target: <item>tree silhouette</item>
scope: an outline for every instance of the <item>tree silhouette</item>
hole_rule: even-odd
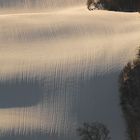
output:
[[[122,110],[124,114],[125,119],[127,124],[127,129],[129,137],[132,140],[138,140],[138,137],[140,137],[140,101],[140,49],[137,56],[137,57],[133,62],[129,62],[124,68],[120,75],[119,81],[120,87],[120,97]]]
[[[97,122],[95,122],[90,124],[88,123],[84,123],[83,126],[77,129],[78,133],[81,138],[81,140],[109,140],[111,139],[109,135],[109,131],[105,125],[101,123]]]

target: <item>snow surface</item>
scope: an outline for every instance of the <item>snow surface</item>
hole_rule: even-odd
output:
[[[18,5],[14,10],[14,6],[4,3],[1,9],[0,20],[0,98],[6,94],[15,99],[16,104],[9,98],[5,97],[5,102],[0,103],[0,134],[2,140],[10,140],[13,136],[15,140],[23,139],[26,140],[77,140],[76,132],[76,128],[86,121],[99,121],[105,123],[111,131],[112,140],[124,140],[126,136],[124,122],[119,104],[118,80],[118,76],[121,70],[126,63],[134,58],[140,43],[140,14],[136,13],[126,13],[106,11],[96,11],[92,12],[88,11],[84,5],[84,1],[70,1],[64,4],[61,0],[57,4],[52,6],[53,10],[48,11],[43,9],[39,10],[32,6],[26,6],[26,9]],[[31,90],[39,90],[39,94],[29,99]],[[24,94],[29,94],[23,101],[18,95],[20,91]],[[31,101],[39,97],[33,105],[28,105],[26,101]],[[46,7],[51,7],[51,0]],[[10,103],[7,105],[3,103],[8,102]],[[5,1],[0,0],[0,4]],[[34,137],[35,133],[38,137]],[[17,0],[12,1],[16,3]]]

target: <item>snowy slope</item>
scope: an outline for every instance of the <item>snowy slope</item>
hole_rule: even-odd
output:
[[[75,129],[85,121],[102,121],[110,128],[112,137],[113,140],[124,140],[125,134],[125,128],[119,104],[118,82],[118,76],[121,70],[126,63],[134,58],[140,43],[140,15],[137,13],[122,13],[103,11],[99,11],[89,12],[85,6],[76,6],[73,8],[69,6],[68,8],[59,9],[49,12],[33,11],[29,13],[19,12],[6,12],[0,15],[0,87],[0,96],[4,101],[0,100],[0,118],[1,140],[11,140],[10,135],[14,135],[14,139],[35,140],[44,140],[48,137],[48,140],[77,140]],[[34,91],[35,95],[30,94]],[[36,133],[37,137],[33,137]]]
[[[0,0],[0,13],[4,14],[5,13],[18,13],[33,12],[33,11],[35,12],[40,11],[38,12],[43,11],[53,11],[57,9],[59,9],[59,10],[64,8],[73,7],[81,5],[85,5],[86,3],[86,1],[84,0]]]

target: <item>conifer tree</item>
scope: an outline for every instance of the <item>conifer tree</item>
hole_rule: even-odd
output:
[[[139,140],[140,134],[140,49],[137,56],[137,57],[133,62],[129,62],[124,68],[120,75],[119,81],[120,89],[120,95],[121,105],[125,120],[126,120],[128,134],[130,139],[133,140]]]

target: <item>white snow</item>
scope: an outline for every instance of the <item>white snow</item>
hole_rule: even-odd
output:
[[[118,76],[121,70],[126,63],[134,58],[140,43],[140,14],[136,13],[128,13],[105,11],[95,11],[91,12],[87,10],[85,6],[81,6],[82,3],[78,2],[73,7],[71,6],[55,9],[48,12],[34,9],[32,10],[22,10],[18,12],[13,12],[9,11],[5,8],[0,16],[0,78],[1,83],[6,83],[10,81],[11,85],[18,79],[28,81],[28,82],[36,80],[40,82],[43,94],[42,100],[34,106],[28,107],[0,108],[0,127],[2,136],[8,134],[13,130],[17,134],[23,134],[34,133],[39,130],[46,132],[50,135],[49,140],[53,139],[54,140],[62,139],[67,140],[71,139],[73,140],[77,139],[75,136],[75,129],[85,121],[100,121],[104,123],[110,128],[112,137],[113,140],[124,140],[125,132],[124,122],[119,104],[118,81]],[[0,93],[3,92],[0,88]],[[55,139],[52,136],[56,135]]]

